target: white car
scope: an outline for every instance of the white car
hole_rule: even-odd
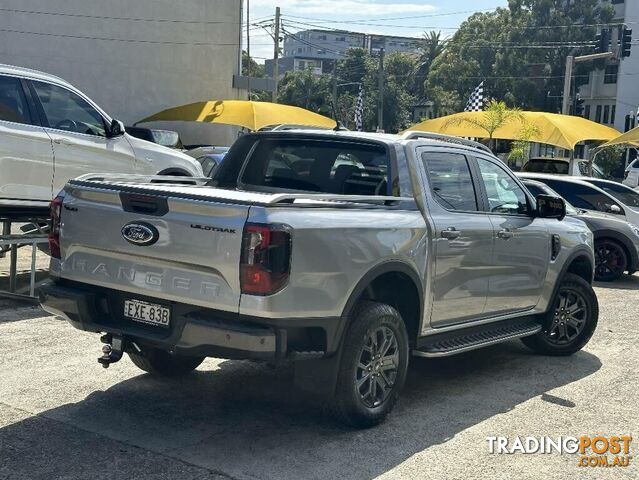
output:
[[[570,171],[570,158],[538,157],[529,159],[523,166],[521,171],[528,173],[538,173],[560,175],[568,175],[580,177],[583,176],[588,176],[588,161],[581,159],[575,159],[572,171]],[[605,174],[594,164],[592,166],[592,176],[596,178],[606,178]]]
[[[154,174],[198,177],[203,175],[200,163],[181,152],[136,138],[126,133],[122,122],[111,118],[84,94],[62,79],[49,74],[13,66],[0,65],[0,200],[4,205],[12,201],[50,201],[68,180],[89,173],[109,173]]]
[[[635,159],[626,167],[624,177],[623,184],[633,188],[639,187],[639,159]]]

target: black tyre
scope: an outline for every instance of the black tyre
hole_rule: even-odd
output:
[[[551,309],[548,313],[543,330],[535,335],[523,338],[522,342],[537,353],[547,355],[562,356],[574,354],[585,346],[592,336],[597,326],[599,310],[596,294],[589,283],[579,276],[569,273],[563,278],[556,295]]]
[[[361,303],[354,312],[352,321],[345,334],[341,360],[337,378],[336,393],[331,405],[330,411],[339,421],[355,427],[370,427],[380,423],[392,409],[405,382],[407,372],[409,355],[408,337],[405,325],[398,311],[389,305],[367,301]]]
[[[625,250],[621,244],[613,240],[605,239],[595,241],[594,252],[595,250],[595,278],[597,281],[608,282],[618,280],[628,268],[628,258]]]
[[[204,357],[196,357],[179,355],[155,348],[144,347],[140,353],[127,352],[131,360],[140,369],[156,376],[163,377],[177,377],[186,375],[198,367],[203,361]]]

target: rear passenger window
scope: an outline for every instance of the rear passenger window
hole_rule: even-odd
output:
[[[321,140],[297,139],[262,139],[258,144],[243,169],[241,184],[252,189],[267,191],[295,191],[329,193],[351,195],[396,196],[400,192],[392,193],[389,180],[390,164],[386,149],[383,145]]]
[[[32,122],[26,99],[19,78],[0,76],[0,120],[8,121],[18,123],[27,124],[31,124]]]
[[[448,210],[469,211],[478,211],[477,199],[467,160],[464,155],[451,153],[439,153],[427,152],[421,155],[425,168],[428,173],[432,194],[438,203]]]

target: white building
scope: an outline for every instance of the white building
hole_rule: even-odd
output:
[[[625,131],[626,116],[630,114],[636,115],[639,107],[639,89],[636,84],[639,79],[639,45],[634,44],[632,48],[631,56],[620,60],[614,59],[606,61],[605,69],[591,71],[586,85],[581,86],[579,90],[580,98],[584,100],[584,117],[594,121],[614,127],[620,131]],[[612,0],[616,14],[613,23],[626,23],[632,30],[634,27],[633,40],[639,37],[639,0]],[[617,47],[617,30],[613,29],[611,51],[615,51]]]
[[[0,62],[41,70],[60,76],[76,86],[113,116],[128,125],[166,108],[203,100],[245,98],[245,93],[233,88],[233,75],[238,74],[241,42],[241,0],[112,0],[99,2],[94,0],[3,0],[0,4]],[[237,128],[180,122],[168,124],[148,124],[178,130],[185,143],[214,143],[229,144],[235,139]]]

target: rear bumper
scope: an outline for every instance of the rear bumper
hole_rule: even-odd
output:
[[[186,355],[238,359],[282,360],[287,359],[297,360],[319,358],[331,355],[336,350],[341,329],[341,318],[273,319],[249,317],[172,302],[166,302],[123,293],[118,291],[81,284],[49,281],[39,289],[39,299],[45,310],[68,321],[76,328],[84,331],[109,333],[122,336],[132,341]],[[133,298],[164,304],[172,310],[170,328],[152,326],[138,323],[123,317],[121,306],[124,298]]]

